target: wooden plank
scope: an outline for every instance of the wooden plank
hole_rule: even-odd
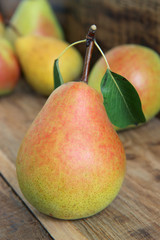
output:
[[[0,151],[0,169],[1,173],[4,177],[11,185],[14,189],[18,195],[29,208],[34,215],[41,223],[44,227],[50,234],[52,236],[57,240],[76,240],[74,239],[82,240],[86,240],[86,238],[73,226],[71,221],[65,221],[57,220],[53,218],[46,216],[45,215],[40,213],[28,203],[28,202],[23,196],[19,188],[17,180],[16,173],[15,165]]]
[[[154,119],[149,123],[137,129],[123,132],[119,134],[125,148],[127,157],[127,171],[124,183],[118,196],[109,207],[99,214],[91,218],[85,219],[81,222],[73,222],[76,226],[78,225],[82,232],[85,232],[89,239],[93,240],[100,239],[113,239],[119,240],[124,239],[128,240],[129,239],[153,239],[160,240],[160,161],[160,120]]]
[[[52,218],[39,213],[24,199],[20,191],[17,181],[15,169],[15,164],[17,152],[20,143],[27,129],[40,109],[43,105],[46,99],[32,92],[26,84],[22,81],[14,93],[6,98],[1,99],[0,104],[0,165],[0,170],[3,175],[12,186],[25,203],[31,210],[37,219],[41,222],[44,227],[56,240],[67,239],[79,239],[99,240],[103,239],[116,240],[122,239],[127,240],[151,239],[160,240],[160,187],[159,189],[160,178],[160,120],[155,118],[147,124],[141,127],[119,133],[119,135],[125,147],[127,158],[127,171],[124,183],[118,197],[114,200],[110,206],[100,213],[90,218],[73,221],[63,221]]]
[[[18,186],[16,176],[14,164],[10,162],[4,154],[0,152],[1,163],[0,168],[4,177],[10,182],[17,193],[24,201],[39,220],[55,239],[67,239],[66,232],[70,235],[68,239],[72,239],[71,236],[75,237],[77,233],[76,228],[81,232],[89,239],[158,239],[160,230],[159,222],[160,220],[160,213],[156,211],[160,208],[159,199],[160,201],[159,184],[159,164],[153,161],[154,160],[156,159],[157,151],[159,152],[157,137],[158,137],[158,131],[154,136],[153,141],[145,139],[147,143],[152,144],[152,150],[149,155],[145,148],[140,152],[142,153],[134,156],[133,152],[139,152],[136,145],[133,149],[132,153],[128,151],[138,136],[131,129],[132,133],[129,141],[128,131],[120,134],[123,141],[126,141],[125,148],[126,146],[128,157],[128,164],[127,175],[123,187],[115,201],[106,209],[97,215],[83,220],[73,221],[64,221],[56,220],[38,213],[23,197]],[[156,122],[160,128],[160,124],[158,120],[153,120],[147,127],[153,129]],[[149,172],[146,168],[142,173],[141,164],[145,166],[149,166]],[[152,172],[152,167],[147,164],[151,161],[153,162],[154,170]],[[144,127],[138,129],[138,131],[143,132],[144,131]],[[134,168],[136,171],[138,176],[135,176]],[[73,232],[72,225],[76,227]],[[60,235],[65,232],[65,236]],[[132,134],[135,135],[133,140]]]
[[[31,239],[38,240],[51,240],[51,237],[49,235],[39,223],[35,218],[27,209],[22,202],[8,185],[0,175],[0,239],[3,240],[9,240],[7,239],[16,240],[27,240]]]
[[[47,99],[33,92],[23,79],[21,79],[14,92],[9,95],[0,98],[0,149],[4,151],[11,161],[15,163],[16,158],[19,145],[27,129],[30,125],[33,120],[42,107],[46,100]]]

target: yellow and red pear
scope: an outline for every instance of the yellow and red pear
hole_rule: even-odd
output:
[[[4,32],[4,27],[2,15],[0,13],[0,36],[3,36]]]
[[[35,36],[29,35],[31,36],[19,37],[15,44],[15,49],[27,81],[36,91],[44,95],[49,96],[52,91],[53,91],[54,87],[53,68],[55,59],[57,59],[62,51],[69,45],[68,43],[58,39],[54,38]],[[82,58],[79,52],[78,52],[75,47],[71,48],[60,58],[59,63],[60,71],[62,75],[64,82],[72,81],[77,79],[81,73],[82,67]]]
[[[137,91],[141,100],[143,110],[146,120],[150,120],[151,118],[155,116],[160,109],[160,58],[158,54],[153,50],[147,47],[131,44],[124,45],[118,46],[110,50],[106,53],[106,57],[112,71],[117,73],[123,76],[130,81]],[[93,68],[90,74],[88,84],[100,92],[100,84],[103,76],[107,68],[104,59],[101,57],[96,63]]]
[[[54,37],[59,39],[63,39],[64,37],[63,31],[59,23],[53,10],[50,5],[48,0],[24,0],[19,3],[19,4],[17,8],[10,21],[13,26],[24,36],[32,34],[32,35],[36,35]],[[13,43],[14,43],[17,38],[17,35],[11,27],[8,27],[6,31],[6,35],[9,40]]]
[[[60,86],[51,94],[46,103],[30,127],[21,145],[18,155],[16,165],[19,184],[23,194],[30,203],[41,212],[54,217],[62,219],[77,219],[91,216],[101,211],[111,203],[118,193],[123,182],[125,171],[125,155],[122,143],[109,120],[104,107],[102,95],[83,82],[70,82]]]
[[[4,95],[10,93],[15,87],[19,79],[20,73],[20,69],[18,61],[14,51],[11,46],[9,42],[5,39],[1,37],[0,38],[0,95]]]

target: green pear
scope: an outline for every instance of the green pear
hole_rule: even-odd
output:
[[[111,203],[118,193],[123,182],[125,171],[125,155],[123,146],[119,138],[107,116],[103,103],[103,96],[83,82],[70,82],[64,84],[59,87],[51,94],[46,103],[30,127],[20,147],[16,164],[17,174],[20,187],[27,200],[37,209],[41,212],[54,217],[62,219],[78,219],[94,215],[102,210]]]
[[[64,38],[62,29],[52,9],[47,0],[24,0],[19,3],[19,4],[17,8],[10,21],[11,23],[23,36],[31,34],[46,36],[55,37],[60,39]],[[13,43],[14,43],[17,38],[17,36],[13,29],[9,26],[6,31],[6,35],[9,40]]]
[[[36,36],[27,36],[23,37],[19,37],[16,42],[15,45],[16,52],[26,78],[29,84],[39,93],[48,96],[50,95],[54,88],[53,69],[54,61],[59,55],[69,44],[61,40],[53,38]],[[73,47],[68,50],[60,59],[59,63],[60,69],[64,82],[73,81],[78,77],[81,72],[82,68],[82,58],[78,51]]]

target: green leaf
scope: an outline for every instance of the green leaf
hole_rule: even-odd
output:
[[[137,92],[131,83],[126,79],[120,75],[113,72],[108,69],[107,70],[101,81],[101,91],[103,95],[105,109],[106,109],[108,116],[113,125],[114,125],[120,128],[124,128],[128,126],[129,125],[137,125],[137,124],[145,122],[145,117],[142,110],[141,102],[139,96]]]
[[[63,79],[60,72],[59,67],[59,59],[56,59],[54,63],[54,89],[55,89],[60,86],[64,83],[63,80]]]

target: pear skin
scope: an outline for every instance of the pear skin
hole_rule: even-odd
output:
[[[112,71],[117,73],[125,77],[134,86],[138,93],[141,100],[142,106],[143,111],[146,119],[148,121],[156,115],[160,109],[160,58],[158,54],[153,50],[147,47],[142,46],[133,44],[124,44],[126,45],[121,45],[114,48],[110,50],[106,53],[106,57]],[[104,59],[101,57],[95,64],[92,69],[89,77],[88,84],[95,89],[100,92],[100,84],[103,76],[107,68]]]
[[[65,219],[78,219],[91,216],[101,211],[111,203],[118,193],[122,184],[124,178],[126,165],[124,149],[122,144],[118,136],[109,120],[104,107],[102,95],[83,82],[71,82],[62,85],[51,94],[46,103],[30,127],[20,147],[17,159],[16,166],[19,184],[23,194],[32,205],[41,212],[56,218]]]
[[[4,32],[4,27],[2,15],[0,13],[0,36],[3,36]]]
[[[48,0],[24,0],[19,3],[19,4],[17,8],[10,21],[13,26],[15,26],[18,31],[24,36],[32,34],[33,35],[37,35],[54,37],[60,39],[64,39],[64,36],[63,31],[54,13],[54,12],[49,4]],[[10,26],[6,30],[6,35],[8,39],[13,45],[18,36]]]
[[[5,38],[1,37],[0,38],[0,96],[3,95],[7,94],[13,91],[19,79],[20,75],[20,68],[17,57],[16,56],[14,50],[13,50],[11,45]]]
[[[15,46],[18,57],[24,73],[27,81],[37,92],[48,97],[54,88],[54,83],[53,68],[55,60],[59,55],[69,44],[61,40],[53,38],[36,36],[28,36],[24,37],[19,37],[16,42]],[[79,76],[81,72],[82,68],[82,58],[77,49],[73,47],[66,51],[66,52],[60,59],[59,63],[60,71],[64,81],[65,82],[76,80]]]

